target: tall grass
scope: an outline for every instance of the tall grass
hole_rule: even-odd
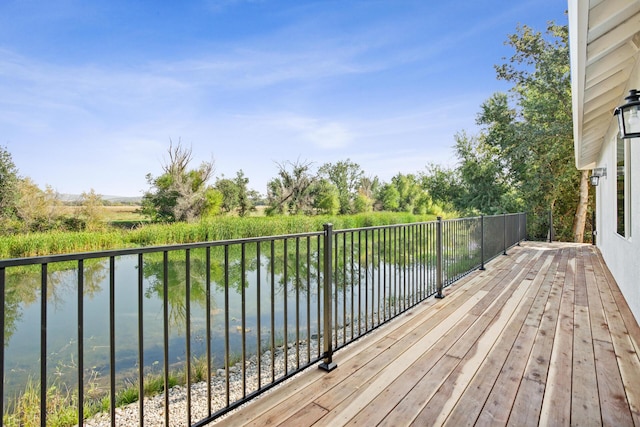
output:
[[[416,215],[405,213],[380,212],[351,215],[329,216],[307,216],[241,217],[224,216],[208,219],[195,223],[155,224],[144,225],[132,230],[113,228],[98,232],[60,232],[32,233],[4,236],[0,240],[0,259],[57,254],[95,251],[136,247],[186,243],[289,234],[317,231],[321,231],[324,223],[332,223],[335,229],[356,228],[435,220],[434,215]]]

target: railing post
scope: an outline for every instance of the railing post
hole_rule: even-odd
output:
[[[436,269],[437,293],[434,298],[444,299],[443,290],[443,249],[442,226],[442,217],[438,216],[437,218],[436,239],[437,262]]]
[[[485,261],[484,246],[484,239],[484,215],[480,215],[480,222],[481,222],[480,226],[481,234],[481,263],[480,270],[485,270],[485,264],[484,266]]]
[[[596,245],[597,228],[596,225],[596,213],[594,209],[592,212],[592,245]]]
[[[507,234],[506,217],[506,213],[503,213],[503,255],[507,255],[506,249],[507,247],[506,238],[507,240]]]
[[[333,270],[332,265],[332,257],[333,253],[332,246],[333,237],[332,228],[332,223],[324,224],[324,245],[323,270],[324,282],[323,280],[324,294],[323,302],[324,308],[323,316],[324,322],[324,350],[323,354],[324,360],[318,367],[328,372],[336,368],[337,364],[332,361],[333,350],[332,345],[332,330],[333,326],[332,315],[332,285],[333,281],[332,274]]]
[[[553,212],[551,208],[549,211],[549,227],[548,242],[553,242],[555,238],[555,233],[553,225]]]

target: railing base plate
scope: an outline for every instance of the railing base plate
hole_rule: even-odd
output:
[[[337,368],[337,364],[334,362],[330,362],[332,363],[321,363],[319,366],[319,368],[327,372],[329,372]]]

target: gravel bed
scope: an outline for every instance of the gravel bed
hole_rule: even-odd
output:
[[[169,418],[171,427],[189,427],[187,416],[187,388],[183,386],[175,386],[169,390]],[[163,427],[165,414],[164,399],[164,393],[151,397],[144,398],[144,427]],[[191,385],[191,419],[193,424],[208,416],[207,400],[207,383],[203,381]],[[212,413],[218,411],[226,406],[225,396],[226,392],[226,373],[224,369],[218,369],[211,381],[211,401]],[[135,402],[129,405],[116,408],[116,426],[139,426],[139,403]],[[229,367],[229,401],[232,403],[242,398],[242,363]],[[300,354],[300,366],[306,364],[308,346],[306,341],[302,341],[297,345],[291,342],[288,347],[288,372],[295,370],[297,365],[296,354],[299,348]],[[246,361],[246,394],[251,393],[257,389],[258,377],[257,357],[254,355]],[[261,383],[263,387],[272,382],[271,362],[271,351],[266,351],[261,358]],[[89,419],[85,420],[83,425],[87,427],[111,427],[110,413],[100,413]],[[284,352],[284,346],[275,349],[274,376],[277,380],[285,375]],[[317,336],[313,336],[309,345],[311,358],[319,353]],[[342,342],[344,332],[343,325],[336,327],[338,338],[338,342]],[[371,318],[372,323],[375,316],[375,312]],[[348,321],[345,327],[349,328],[350,324]],[[331,339],[335,339],[335,330]],[[223,414],[219,419],[225,418]],[[263,393],[269,393],[271,389]]]
[[[171,427],[188,427],[187,412],[187,388],[183,386],[175,386],[169,390],[169,417]],[[164,403],[164,393],[151,397],[144,398],[144,427],[164,427],[165,408]],[[196,422],[208,416],[207,397],[207,385],[205,381],[192,384],[191,389],[191,422]],[[224,369],[218,369],[215,376],[211,379],[212,413],[226,406],[225,396],[226,380],[226,373]],[[129,405],[121,407],[115,409],[117,426],[139,426],[139,403],[135,402]],[[237,364],[229,369],[229,399],[231,403],[242,398],[242,364]],[[257,357],[253,355],[246,363],[246,384],[247,394],[256,390],[258,381]],[[263,385],[271,383],[271,351],[266,351],[261,358],[261,381]],[[109,413],[102,413],[84,421],[83,425],[87,427],[107,427],[111,425]],[[274,370],[276,380],[284,375],[284,350],[281,346],[275,352]],[[296,355],[297,347],[295,343],[288,348],[288,361],[289,373],[296,368]],[[306,364],[307,356],[307,346],[306,342],[299,345],[301,365]],[[318,354],[317,341],[311,344],[311,356]]]

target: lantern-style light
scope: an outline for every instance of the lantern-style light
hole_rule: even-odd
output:
[[[625,104],[618,107],[614,110],[614,115],[618,115],[618,121],[621,138],[640,138],[640,93],[635,89],[631,89],[628,96],[624,99],[629,101]]]
[[[593,169],[592,174],[589,178],[592,186],[598,186],[600,177],[605,177],[607,176],[607,172],[606,167],[600,167],[602,168],[597,168]]]

